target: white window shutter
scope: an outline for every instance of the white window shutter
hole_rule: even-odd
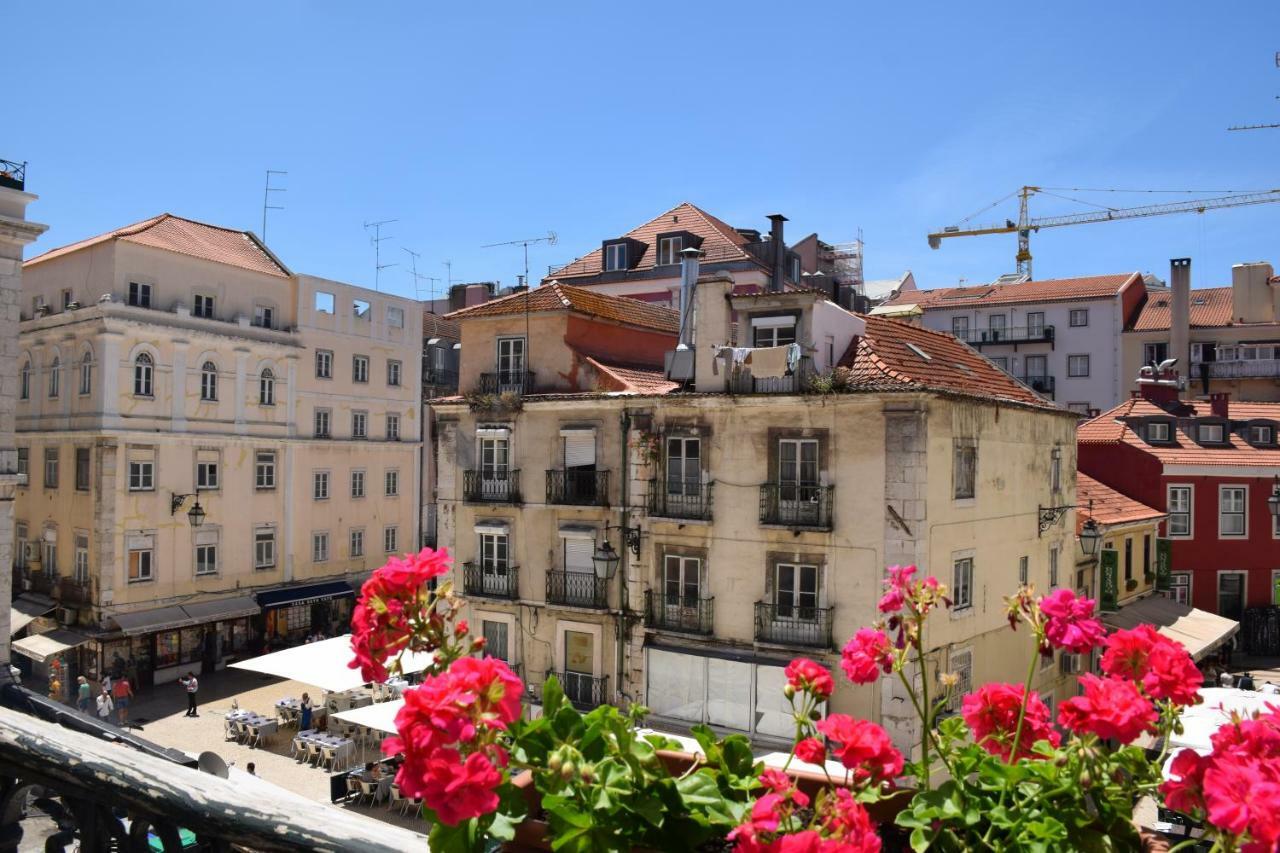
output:
[[[567,572],[589,573],[595,571],[592,559],[594,551],[594,540],[583,538],[564,538],[563,542],[565,557],[565,568]]]
[[[562,430],[561,434],[564,444],[564,464],[566,468],[589,466],[594,466],[596,462],[594,430]]]

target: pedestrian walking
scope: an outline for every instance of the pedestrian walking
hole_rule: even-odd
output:
[[[112,692],[114,704],[119,720],[119,725],[125,728],[128,724],[129,706],[134,693],[127,675],[122,675],[113,681]]]
[[[101,691],[96,700],[97,716],[104,722],[109,722],[115,706],[110,692],[104,687]]]
[[[89,713],[92,698],[90,686],[86,677],[82,675],[77,677],[77,708],[83,713]]]
[[[198,680],[190,670],[184,678],[180,678],[179,682],[185,688],[188,701],[188,709],[185,716],[192,717],[197,717],[197,702]]]

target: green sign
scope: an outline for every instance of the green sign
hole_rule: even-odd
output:
[[[1117,590],[1118,552],[1114,549],[1102,549],[1099,565],[1101,573],[1100,584],[1100,610],[1105,612],[1117,610]]]
[[[1156,538],[1156,590],[1167,591],[1171,590],[1171,540],[1167,538]]]
[[[1280,605],[1280,574],[1273,575],[1273,605]]]

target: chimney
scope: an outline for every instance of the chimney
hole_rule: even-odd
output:
[[[1216,417],[1225,419],[1229,419],[1229,400],[1230,394],[1225,392],[1216,392],[1209,395],[1211,413]]]
[[[679,298],[680,323],[677,350],[691,349],[695,345],[694,324],[695,320],[694,303],[694,292],[699,275],[700,259],[703,253],[700,249],[691,247],[681,250],[681,280]]]
[[[1256,323],[1264,323],[1275,322],[1277,318],[1274,296],[1270,283],[1273,272],[1271,265],[1264,262],[1251,262],[1232,265],[1232,292],[1233,320],[1237,322]]]
[[[1148,365],[1142,367],[1137,381],[1138,389],[1134,396],[1140,394],[1142,398],[1158,405],[1177,403],[1179,398],[1178,379],[1177,371],[1173,369],[1161,371]]]
[[[734,285],[732,276],[726,271],[700,275],[693,293],[696,326],[695,373],[694,390],[701,392],[722,392],[726,390],[730,371],[723,363],[713,372],[712,365],[719,348],[730,344],[731,308],[728,299]]]
[[[1171,259],[1171,291],[1170,295],[1171,313],[1169,345],[1169,357],[1177,359],[1176,369],[1183,370],[1190,364],[1189,332],[1190,278],[1191,258],[1186,258]]]
[[[771,222],[771,227],[770,231],[773,256],[773,269],[771,277],[769,290],[773,292],[782,292],[785,278],[786,246],[784,236],[784,222],[789,221],[783,214],[774,214],[767,217]]]

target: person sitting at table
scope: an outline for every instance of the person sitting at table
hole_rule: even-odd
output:
[[[299,728],[304,731],[312,729],[312,701],[308,693],[304,692],[300,702],[300,715]]]
[[[366,780],[372,782],[377,781],[383,776],[379,765],[373,762],[366,762],[364,776]]]

